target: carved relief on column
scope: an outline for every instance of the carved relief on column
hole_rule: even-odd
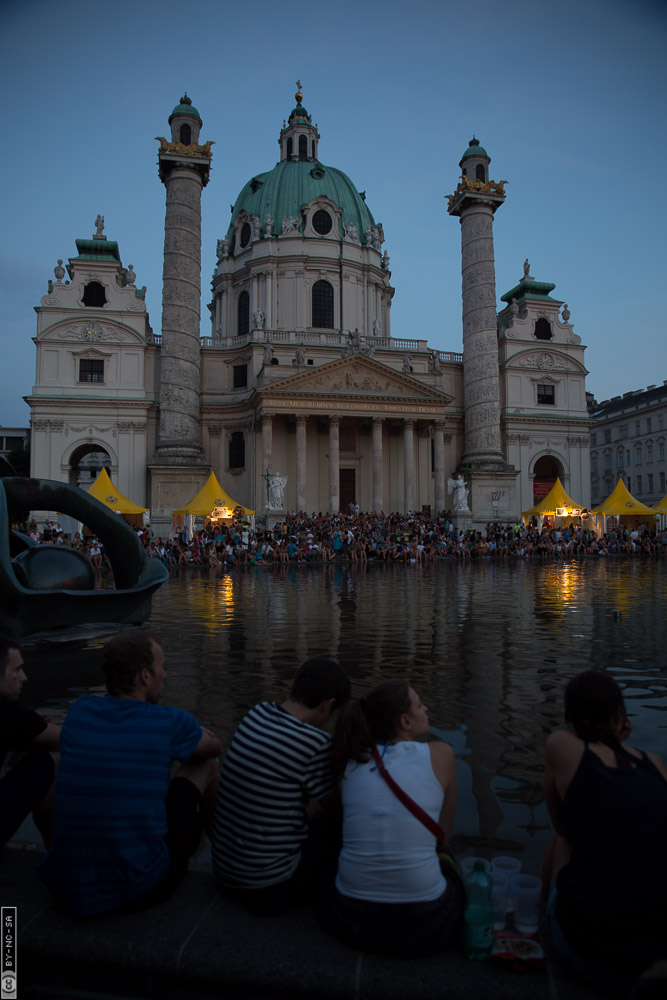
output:
[[[332,415],[329,419],[329,514],[339,513],[340,503],[339,462],[339,435],[340,417]]]
[[[383,448],[382,435],[384,419],[380,417],[374,417],[372,423],[372,510],[378,514],[383,509]]]
[[[296,419],[296,511],[305,511],[306,507],[306,435],[307,415],[298,415]]]
[[[434,424],[434,503],[436,515],[445,509],[445,470],[444,447],[444,431],[445,425],[444,421],[436,421]]]
[[[411,418],[404,419],[404,512],[412,511],[414,507],[414,484],[415,480],[414,457],[414,432],[415,420]]]

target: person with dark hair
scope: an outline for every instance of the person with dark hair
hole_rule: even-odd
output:
[[[551,886],[547,911],[549,933],[555,954],[573,971],[599,987],[628,993],[630,983],[653,963],[667,957],[667,769],[657,753],[645,753],[624,742],[632,731],[621,690],[611,675],[601,670],[589,670],[574,677],[565,688],[565,718],[570,731],[556,731],[547,738],[544,795],[556,834],[545,853],[543,876],[544,886]]]
[[[450,834],[456,811],[457,787],[454,751],[444,741],[420,742],[429,732],[428,710],[412,687],[404,680],[390,680],[375,687],[364,698],[350,701],[339,713],[334,737],[333,768],[342,780],[343,838],[335,884],[322,908],[322,920],[327,929],[350,946],[376,953],[414,957],[435,953],[457,942],[462,924],[464,896],[461,880],[437,857],[436,846],[443,846]]]
[[[213,868],[219,886],[257,913],[276,914],[298,900],[316,895],[320,881],[327,869],[334,867],[340,841],[339,826],[326,812],[335,808],[335,781],[330,761],[331,737],[325,728],[350,695],[350,680],[336,660],[317,658],[306,661],[298,671],[288,698],[281,704],[265,701],[252,708],[240,723],[223,762],[215,811],[212,842]]]
[[[7,843],[31,811],[47,847],[50,840],[52,812],[52,792],[59,745],[60,727],[52,723],[49,718],[18,704],[18,699],[27,677],[23,668],[24,664],[19,644],[11,638],[0,636],[0,849]],[[27,752],[11,769],[5,771],[5,762],[10,752]]]
[[[40,874],[55,896],[77,914],[84,915],[119,909],[136,910],[167,900],[184,878],[189,859],[199,845],[202,830],[209,830],[219,773],[215,759],[222,749],[219,740],[185,711],[158,705],[166,677],[164,652],[156,639],[146,632],[135,631],[118,634],[104,646],[102,662],[108,693],[105,697],[87,695],[75,701],[62,728],[60,765],[55,788],[53,837],[50,851],[40,867]],[[171,769],[174,761],[181,763],[172,778]]]

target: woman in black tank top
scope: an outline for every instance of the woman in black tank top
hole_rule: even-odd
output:
[[[667,769],[658,754],[647,754],[625,743],[631,729],[620,689],[613,678],[604,671],[590,670],[570,680],[565,693],[565,718],[570,730],[553,733],[547,740],[544,786],[545,799],[556,833],[544,857],[544,885],[556,888],[549,898],[548,915],[553,947],[574,970],[605,986],[610,975],[620,985],[639,976],[651,964],[667,957]]]

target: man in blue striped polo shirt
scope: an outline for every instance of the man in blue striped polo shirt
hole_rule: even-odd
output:
[[[166,675],[162,647],[149,633],[135,631],[118,634],[103,648],[103,666],[108,694],[104,697],[88,695],[75,701],[62,728],[60,765],[56,781],[52,846],[40,868],[41,876],[56,896],[77,914],[91,914],[116,909],[140,909],[167,899],[184,877],[190,856],[197,849],[202,831],[210,826],[218,779],[216,758],[222,749],[219,740],[183,710],[158,705]],[[170,781],[172,762],[182,763]]]

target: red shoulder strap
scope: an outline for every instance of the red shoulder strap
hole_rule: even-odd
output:
[[[387,770],[382,759],[379,754],[375,745],[371,745],[371,753],[381,775],[397,797],[406,807],[436,838],[439,847],[444,846],[446,839],[446,835],[440,824],[433,820],[430,815],[401,788],[391,776]]]

